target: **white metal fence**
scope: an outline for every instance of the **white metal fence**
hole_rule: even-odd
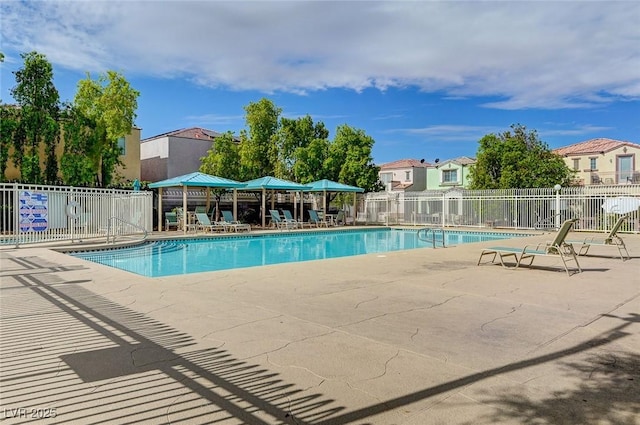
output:
[[[0,183],[0,246],[57,241],[76,241],[99,237],[103,238],[127,235],[143,235],[152,230],[153,192],[88,188]]]
[[[448,227],[446,226],[526,229],[557,228],[563,220],[577,217],[576,230],[601,231],[609,229],[622,211],[614,209],[609,211],[602,207],[609,205],[615,197],[632,198],[626,200],[625,205],[640,201],[640,185],[615,185],[613,186],[591,186],[562,188],[557,191],[553,188],[473,191],[454,189],[445,192],[439,191],[411,192],[383,192],[367,194],[364,200],[364,211],[358,212],[358,221],[368,223],[402,225]],[[636,232],[640,231],[639,213],[637,207],[628,213],[629,217],[621,231]]]

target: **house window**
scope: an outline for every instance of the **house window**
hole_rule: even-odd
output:
[[[411,172],[409,171],[405,171],[405,181],[411,181]]]
[[[449,170],[443,170],[442,173],[442,183],[456,183],[458,182],[457,175],[457,169],[453,169]]]
[[[381,183],[385,185],[393,181],[393,174],[391,173],[380,173],[379,176]]]
[[[117,142],[118,144],[118,148],[122,156],[126,155],[126,144],[125,137],[120,137]]]
[[[580,160],[578,157],[577,159],[573,159],[573,169],[574,171],[578,171],[579,170],[579,166]]]
[[[597,158],[593,157],[589,159],[590,161],[590,170],[597,170]]]

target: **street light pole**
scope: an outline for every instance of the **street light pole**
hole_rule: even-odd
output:
[[[556,229],[560,229],[560,218],[561,220],[560,211],[560,192],[562,188],[561,185],[557,184],[554,187],[554,189],[556,194],[555,205],[555,225]]]

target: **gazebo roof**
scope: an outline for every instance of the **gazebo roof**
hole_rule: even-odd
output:
[[[244,182],[245,186],[241,189],[246,190],[260,190],[264,189],[273,190],[306,191],[309,190],[309,187],[298,183],[269,176],[264,177]]]
[[[237,181],[207,174],[198,172],[188,174],[148,184],[150,188],[185,186],[207,187],[228,188],[243,188],[245,184]]]
[[[306,184],[310,187],[309,191],[316,191],[339,192],[364,192],[365,190],[361,188],[354,186],[348,185],[330,180],[326,179],[322,179],[311,183]]]

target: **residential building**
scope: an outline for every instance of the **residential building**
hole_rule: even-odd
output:
[[[141,179],[145,181],[159,181],[198,171],[201,164],[201,158],[206,156],[213,144],[215,138],[221,135],[221,133],[201,128],[195,127],[173,131],[148,138],[142,140],[140,148]]]
[[[457,158],[452,159],[441,162],[438,161],[427,169],[427,190],[447,190],[453,188],[467,188],[469,184],[470,170],[470,166],[476,163],[475,159],[470,157],[462,156]]]
[[[592,185],[601,184],[608,185],[631,184],[640,184],[640,144],[603,138],[597,138],[556,149],[553,152],[563,157],[567,166],[576,172],[576,183],[580,185]]]
[[[409,159],[398,160],[380,165],[379,178],[380,182],[385,185],[385,190],[390,191],[422,191],[426,189],[427,183],[427,168],[431,165],[423,160]]]

